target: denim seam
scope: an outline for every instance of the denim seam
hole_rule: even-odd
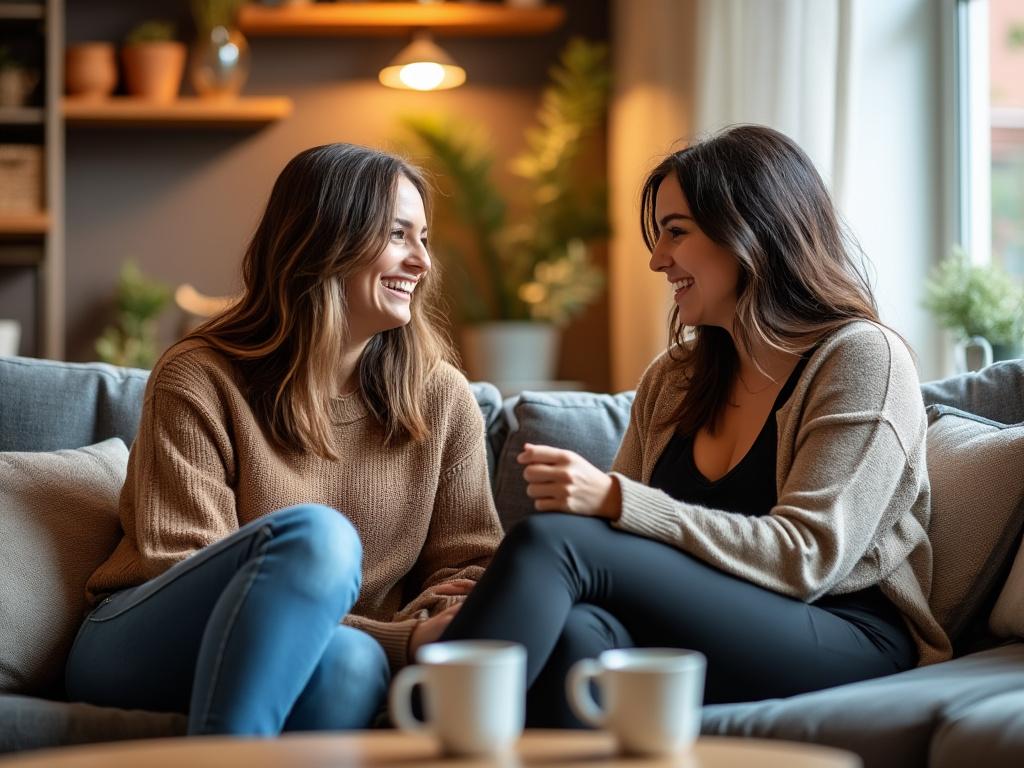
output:
[[[247,598],[267,554],[263,551],[255,561],[255,566],[243,589],[243,593],[237,603],[228,621],[228,625],[217,650],[214,666],[211,676],[211,681],[207,700],[204,704],[200,721],[201,732],[205,732],[208,717],[217,685],[217,681],[222,663],[226,646],[232,634],[235,622],[243,604]],[[259,529],[260,533],[265,533],[272,537],[272,531],[269,526],[264,526]]]

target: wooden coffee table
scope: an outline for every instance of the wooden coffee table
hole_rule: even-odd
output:
[[[151,740],[94,745],[26,753],[0,761],[0,768],[211,768],[224,766],[242,768],[378,768],[382,766],[423,766],[437,768],[511,768],[533,766],[580,768],[587,766],[643,768],[666,765],[675,768],[858,768],[862,763],[856,755],[839,750],[791,742],[717,737],[701,737],[688,757],[672,759],[645,759],[618,756],[612,738],[603,732],[529,730],[518,743],[515,753],[492,759],[444,758],[432,738],[389,731],[367,731],[333,735],[299,734],[264,740],[209,737]]]

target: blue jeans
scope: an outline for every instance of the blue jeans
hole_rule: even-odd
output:
[[[339,623],[357,600],[361,579],[361,544],[354,528],[342,514],[328,507],[309,504],[286,508],[248,524],[229,537],[199,551],[152,580],[106,598],[87,617],[76,638],[65,671],[69,698],[109,706],[189,713],[188,734],[276,735],[282,731],[367,728],[386,698],[390,670],[383,648],[369,635]]]

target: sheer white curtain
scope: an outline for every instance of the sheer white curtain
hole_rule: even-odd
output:
[[[853,63],[853,0],[699,0],[698,11],[695,124],[699,133],[709,132],[734,123],[759,123],[771,126],[790,136],[809,154],[839,200],[845,192]]]

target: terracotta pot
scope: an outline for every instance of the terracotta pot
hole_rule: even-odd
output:
[[[108,98],[117,86],[117,70],[114,44],[104,42],[91,42],[69,45],[65,53],[65,83],[67,91],[70,95],[83,98]]]
[[[187,52],[186,46],[179,42],[150,42],[126,45],[122,51],[122,60],[124,65],[127,90],[131,95],[148,100],[163,102],[174,101],[178,96],[185,67]]]

